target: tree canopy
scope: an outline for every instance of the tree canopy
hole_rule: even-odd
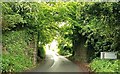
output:
[[[93,56],[89,56],[95,58],[96,56],[97,58],[101,51],[111,51],[120,52],[120,46],[119,48],[120,42],[120,3],[111,3],[113,2],[105,3],[106,2],[101,3],[95,2],[97,3],[90,2],[92,3],[78,2],[43,2],[39,3],[35,2],[2,2],[2,28],[3,34],[10,31],[15,31],[25,29],[30,34],[32,34],[37,42],[37,46],[40,47],[38,46],[44,45],[49,43],[54,39],[58,40],[59,44],[59,48],[63,51],[68,49],[72,54],[77,54],[73,51],[78,51],[73,47],[77,47],[75,45],[80,43],[83,39],[85,39],[85,43],[84,46],[87,47],[88,50],[95,50],[95,52]]]

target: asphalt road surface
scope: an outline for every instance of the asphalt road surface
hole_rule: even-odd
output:
[[[63,56],[61,56],[51,50],[47,50],[46,54],[46,58],[44,63],[43,63],[38,67],[36,67],[36,68],[31,71],[33,72],[82,72],[82,70],[75,64]]]

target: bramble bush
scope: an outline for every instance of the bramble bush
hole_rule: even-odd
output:
[[[120,65],[120,60],[113,60],[103,59],[95,58],[90,64],[91,70],[95,72],[114,72],[119,73],[120,71],[119,70],[120,68],[119,63]]]

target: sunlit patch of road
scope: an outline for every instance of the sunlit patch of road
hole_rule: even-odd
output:
[[[82,70],[75,64],[63,56],[62,56],[57,53],[53,51],[48,49],[47,51],[46,49],[46,58],[44,63],[40,66],[31,71],[32,72],[82,72]]]
[[[57,47],[58,42],[55,40],[54,39],[51,43],[46,45],[46,57],[44,63],[42,63],[39,67],[35,68],[32,72],[82,72],[80,68],[75,64],[63,56],[62,56],[57,53],[58,51],[58,45]]]
[[[52,55],[51,59],[53,59],[55,61],[59,60],[58,59],[58,53],[57,53],[53,51],[48,49],[47,51],[46,49],[46,55]]]
[[[69,60],[63,56],[62,56],[55,52],[51,50],[47,50],[46,53],[46,55],[52,55],[52,57],[51,57],[54,61],[53,65],[46,71],[50,72],[81,72],[81,70],[77,65],[73,63]]]

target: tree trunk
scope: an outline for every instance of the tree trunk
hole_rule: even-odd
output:
[[[76,61],[87,62],[88,58],[87,53],[87,48],[83,45],[85,45],[86,39],[85,37],[79,34],[76,34],[75,38],[73,39],[75,39],[73,43],[73,51],[74,53],[73,54],[75,58]]]
[[[34,56],[33,61],[34,66],[35,65],[37,60],[37,52],[36,41],[34,39],[34,47],[33,58]]]

